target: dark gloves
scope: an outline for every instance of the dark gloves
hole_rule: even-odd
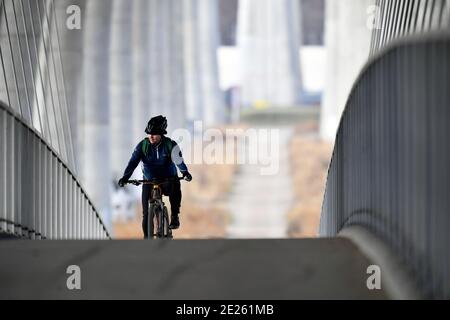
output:
[[[183,178],[187,181],[191,181],[192,179],[192,175],[187,171],[186,171],[181,174],[183,174]]]
[[[126,185],[127,180],[127,178],[126,180],[123,176],[120,180],[119,178],[118,184],[120,187],[124,187],[125,183]]]

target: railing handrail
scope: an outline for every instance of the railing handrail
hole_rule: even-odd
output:
[[[341,129],[344,116],[347,110],[347,107],[354,92],[361,79],[365,76],[369,69],[387,54],[404,46],[438,40],[444,41],[450,39],[450,31],[444,30],[438,30],[425,34],[412,34],[391,40],[388,44],[379,49],[372,55],[368,59],[364,65],[353,83],[353,84],[346,100],[345,106],[339,121],[334,141],[337,142],[337,137]],[[327,178],[333,161],[335,153],[334,145],[327,171]],[[328,183],[328,178],[325,185],[325,191]],[[322,205],[325,197],[325,194],[322,201]]]
[[[448,222],[444,213],[449,204],[448,198],[431,190],[443,190],[448,184],[448,172],[442,170],[450,157],[450,153],[445,148],[449,129],[445,124],[450,114],[448,110],[448,95],[445,82],[448,78],[449,63],[446,55],[450,44],[450,32],[437,31],[429,34],[414,35],[395,39],[372,55],[358,75],[347,98],[344,110],[340,119],[327,176],[322,204],[319,232],[320,236],[334,236],[351,225],[362,226],[373,232],[388,244],[414,274],[424,294],[431,297],[448,297],[450,287],[448,265],[450,256],[442,254],[441,243],[449,240],[448,234],[444,230]],[[433,282],[424,275],[433,272]],[[440,263],[433,258],[441,254]]]
[[[358,75],[355,79],[347,97],[344,109],[341,116],[336,134],[337,135],[341,127],[342,118],[343,118],[350,100],[354,92],[362,77],[366,74],[368,69],[389,53],[402,47],[413,44],[425,43],[436,40],[441,41],[448,40],[450,37],[450,31],[444,30],[437,30],[426,34],[416,34],[406,35],[402,37],[393,39],[387,44],[381,48],[376,51],[373,55],[369,56],[367,61],[363,66]]]
[[[95,214],[100,223],[108,238],[110,238],[110,235],[97,209],[81,184],[77,177],[70,168],[67,163],[52,146],[48,143],[46,141],[42,136],[35,128],[31,126],[14,110],[2,101],[0,101],[0,108],[10,114],[15,120],[19,122],[34,134],[47,148],[54,156],[54,157],[58,159],[74,180],[91,207],[92,207]]]

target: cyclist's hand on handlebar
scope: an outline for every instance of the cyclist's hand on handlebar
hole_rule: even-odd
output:
[[[192,179],[192,175],[187,171],[185,172],[183,172],[183,178],[187,181],[191,181]]]
[[[120,180],[119,178],[118,184],[120,187],[124,187],[125,183],[126,185],[127,179],[124,179],[123,176]]]

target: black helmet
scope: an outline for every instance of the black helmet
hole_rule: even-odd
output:
[[[167,119],[161,115],[160,115],[150,119],[145,130],[146,133],[149,134],[158,135],[162,135],[167,133],[166,129],[167,127]]]

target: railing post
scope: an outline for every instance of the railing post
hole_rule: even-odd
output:
[[[4,110],[0,109],[0,232],[7,232],[7,200],[6,202],[7,193],[6,191],[8,187],[6,178],[7,174],[7,134],[7,115]]]
[[[14,138],[15,134],[14,127],[14,121],[11,117],[7,117],[7,127],[6,131],[10,133],[7,136],[7,152],[7,156],[6,169],[7,167],[6,176],[7,176],[6,180],[8,183],[8,188],[12,191],[6,197],[7,226],[7,229],[10,234],[14,234],[14,206],[15,184],[14,169],[15,165],[14,158]]]

